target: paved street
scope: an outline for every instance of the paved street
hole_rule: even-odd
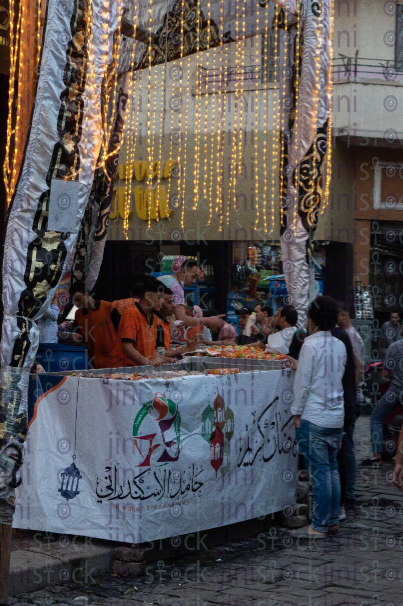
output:
[[[10,604],[71,605],[88,604],[110,606],[129,606],[133,604],[160,606],[211,606],[219,604],[223,606],[362,606],[401,606],[403,599],[403,498],[391,482],[393,464],[387,463],[378,471],[359,468],[357,480],[359,506],[356,514],[343,523],[339,535],[322,541],[293,540],[291,531],[275,525],[267,532],[247,541],[199,553],[195,556],[150,563],[141,581],[107,575],[97,578],[97,585],[63,585],[11,599]],[[369,456],[369,417],[363,417],[358,421],[356,433],[359,461]]]

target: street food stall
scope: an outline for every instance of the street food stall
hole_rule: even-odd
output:
[[[260,359],[194,356],[159,368],[147,367],[42,374],[36,377],[35,407],[30,413],[28,440],[29,447],[24,468],[30,476],[16,491],[17,502],[14,527],[137,543],[200,531],[262,516],[288,508],[295,503],[296,473],[297,461],[293,420],[290,408],[292,400],[292,374],[275,355]]]

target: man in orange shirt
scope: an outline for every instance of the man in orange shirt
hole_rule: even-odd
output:
[[[134,305],[128,308],[121,318],[119,330],[119,339],[123,356],[123,360],[121,366],[144,365],[158,365],[167,360],[157,354],[156,349],[158,326],[161,326],[161,321],[156,315],[161,309],[166,292],[171,292],[164,284],[154,278],[150,278],[142,287],[141,297]]]
[[[83,339],[88,351],[92,367],[97,369],[102,368],[114,368],[122,365],[120,348],[119,344],[117,331],[121,317],[118,311],[112,307],[112,303],[95,299],[92,296],[84,282],[75,282],[69,289],[72,302],[79,308],[76,312],[75,317],[75,323],[79,333]]]

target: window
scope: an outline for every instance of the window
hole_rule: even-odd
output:
[[[401,306],[402,302],[403,284],[402,266],[403,252],[403,223],[399,222],[395,222],[373,221],[371,227],[370,281],[374,310],[380,312],[386,312]]]
[[[373,205],[375,210],[381,209],[394,211],[395,210],[403,210],[403,164],[394,162],[378,162],[374,169]]]

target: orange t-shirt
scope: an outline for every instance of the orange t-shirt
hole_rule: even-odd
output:
[[[187,343],[193,344],[196,340],[197,339],[197,335],[203,332],[203,325],[199,324],[201,325],[189,327],[186,332],[186,339]]]
[[[114,311],[111,303],[106,301],[96,301],[96,308],[91,311],[84,309],[77,310],[75,316],[75,322],[85,342],[91,361],[93,368],[112,368],[120,366],[120,349],[119,345],[117,325],[120,319],[117,309]]]
[[[138,298],[126,298],[128,299],[117,300],[113,301],[112,304],[113,308],[116,308],[118,312],[122,315],[128,308],[133,306],[138,300]]]
[[[171,345],[171,331],[170,333],[171,328],[171,324],[168,320],[162,319],[161,318],[160,323],[161,323],[163,328],[163,332],[164,346],[166,350],[169,350]]]
[[[119,333],[119,340],[121,343],[126,342],[132,342],[136,350],[143,356],[147,358],[153,358],[155,354],[157,335],[157,327],[159,320],[155,314],[152,314],[148,317],[137,301],[133,306],[129,307],[123,315],[120,322]],[[138,364],[123,354],[123,348],[121,348],[123,358],[121,366],[133,366]]]

